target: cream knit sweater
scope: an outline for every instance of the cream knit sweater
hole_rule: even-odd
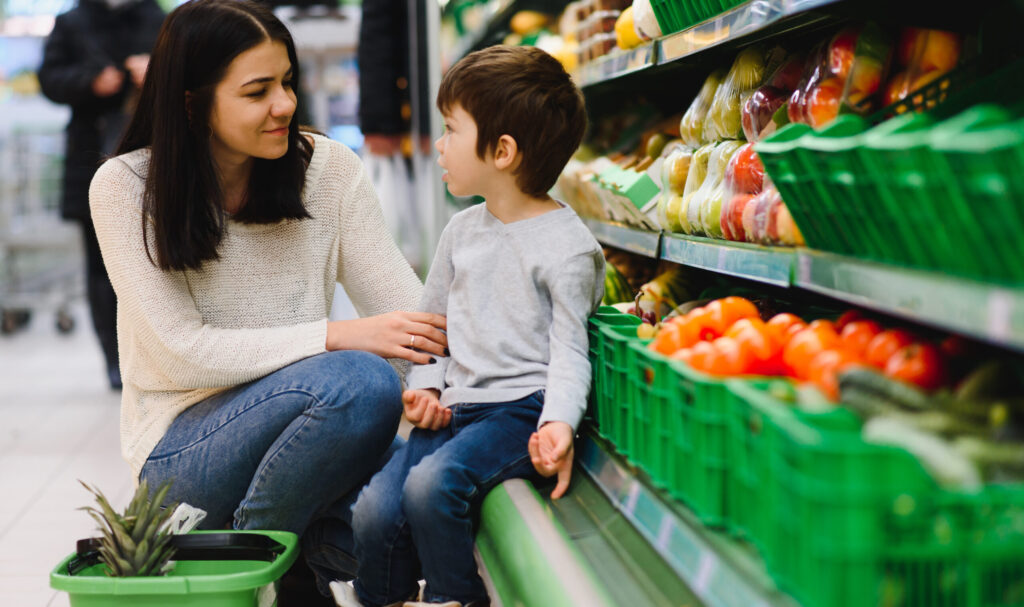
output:
[[[108,160],[98,171],[90,187],[91,212],[105,264],[117,296],[117,332],[123,387],[120,429],[122,453],[136,476],[175,417],[189,406],[230,387],[255,380],[296,361],[325,351],[327,319],[337,281],[342,283],[360,316],[416,309],[423,287],[388,232],[376,195],[357,156],[342,144],[314,135],[315,150],[306,174],[303,199],[313,219],[284,221],[270,225],[249,225],[229,221],[217,260],[205,262],[199,271],[161,271],[149,261],[142,242],[141,207],[149,150],[139,150]],[[151,251],[155,252],[152,229],[147,230]]]

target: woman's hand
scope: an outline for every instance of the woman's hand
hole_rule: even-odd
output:
[[[396,311],[360,319],[328,322],[326,347],[327,351],[342,350],[361,350],[377,354],[385,358],[402,358],[417,364],[429,364],[435,355],[447,356],[447,337],[442,331],[446,329],[446,318],[440,315],[422,312]]]
[[[410,423],[416,427],[435,431],[447,426],[450,422],[451,416],[451,410],[441,405],[439,401],[439,392],[434,389],[404,390],[402,397],[405,416]]]

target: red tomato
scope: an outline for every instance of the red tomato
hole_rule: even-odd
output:
[[[691,351],[689,362],[692,368],[704,372],[708,371],[710,359],[715,353],[715,349],[709,341],[699,341],[689,350]]]
[[[825,324],[815,321],[795,334],[786,344],[783,350],[783,360],[787,373],[798,379],[807,380],[810,362],[819,352],[833,348],[839,344],[839,338],[831,323]]]
[[[888,361],[885,367],[885,374],[890,377],[914,384],[926,390],[933,390],[942,386],[946,380],[945,362],[937,347],[929,343],[913,343],[898,350]]]
[[[910,344],[914,341],[913,335],[903,329],[892,329],[881,332],[870,341],[864,352],[865,362],[880,369],[884,369],[890,357],[903,347]]]
[[[868,345],[875,336],[882,332],[882,328],[877,322],[869,320],[854,320],[845,325],[842,329],[840,335],[840,339],[844,347],[859,356],[862,356],[866,350]]]
[[[843,313],[837,320],[835,324],[837,331],[842,331],[847,324],[856,320],[862,320],[864,317],[860,311],[856,309],[850,309]]]
[[[838,375],[845,368],[861,362],[860,356],[845,349],[839,348],[824,350],[815,355],[808,367],[808,380],[820,389],[830,400],[837,402],[840,396],[839,392]]]
[[[730,296],[709,303],[704,307],[708,310],[709,322],[709,328],[719,336],[724,335],[725,331],[735,322],[744,318],[759,318],[759,314],[755,305],[744,297]]]
[[[737,340],[727,337],[721,337],[711,342],[715,353],[710,356],[706,372],[712,375],[721,376],[732,376],[745,374],[750,364],[750,353],[742,347]]]

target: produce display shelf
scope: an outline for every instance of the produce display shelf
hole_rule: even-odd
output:
[[[663,234],[659,258],[677,263],[709,270],[728,275],[784,287],[790,286],[795,256],[793,249],[778,247],[768,247],[743,243],[728,243],[701,238],[675,234]]]
[[[817,251],[800,250],[794,273],[794,286],[824,294],[837,299],[946,329],[960,332],[1024,352],[1024,290],[968,280],[937,273],[903,268],[847,258]]]
[[[689,587],[700,603],[709,607],[797,607],[794,600],[775,589],[760,560],[750,549],[721,533],[708,529],[691,513],[654,490],[616,456],[610,453],[603,440],[585,431],[576,444],[578,465],[586,471],[593,482]],[[677,600],[676,604],[688,604]]]
[[[664,64],[687,57],[721,44],[754,34],[785,21],[793,21],[792,27],[805,27],[822,17],[806,14],[814,9],[838,2],[840,0],[751,0],[737,7],[682,31],[671,34],[658,40],[658,64]]]
[[[653,232],[623,225],[610,223],[590,218],[583,218],[584,222],[599,241],[631,252],[650,257],[658,257],[660,250],[661,232]]]
[[[451,54],[453,62],[479,47],[501,27],[508,22],[521,3],[519,0],[502,0],[497,4],[493,5],[493,11],[486,20],[486,24],[477,30],[466,34],[459,39]]]
[[[579,87],[585,87],[603,82],[648,68],[657,63],[657,46],[653,41],[638,47],[627,50],[614,50],[609,54],[585,64],[575,73],[575,78]]]

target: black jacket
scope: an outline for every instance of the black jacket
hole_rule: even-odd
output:
[[[119,93],[107,98],[96,97],[91,90],[91,83],[106,66],[113,65],[123,69],[124,60],[130,55],[150,53],[165,15],[155,0],[141,0],[114,10],[109,9],[102,0],[80,0],[77,7],[58,16],[45,45],[43,59],[38,75],[43,94],[53,102],[71,105],[71,118],[66,130],[67,138],[62,213],[68,219],[88,219],[88,188],[92,177],[105,155],[112,153],[121,132],[127,124],[126,103],[134,88],[129,75],[125,72],[124,86]]]
[[[359,89],[360,96],[359,111],[360,128],[364,134],[401,134],[410,131],[410,119],[402,116],[402,106],[411,100],[409,21],[409,0],[363,0],[358,47]],[[418,93],[423,101],[420,105],[420,131],[429,135],[429,122],[434,100],[428,98],[425,35],[420,35],[415,55],[420,84]],[[424,3],[420,2],[417,9],[422,12]],[[424,16],[420,15],[419,23],[424,22]]]

